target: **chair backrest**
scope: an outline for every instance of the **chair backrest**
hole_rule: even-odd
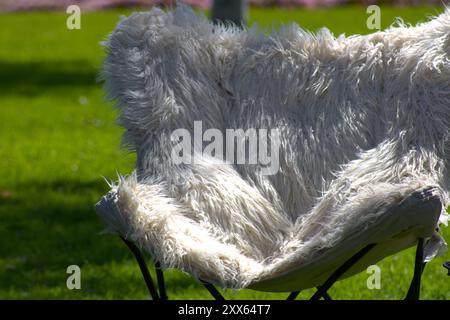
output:
[[[273,175],[261,174],[262,165],[231,164],[238,174],[253,185],[271,201],[279,203],[288,216],[294,219],[301,213],[307,212],[345,167],[354,160],[366,159],[377,153],[376,162],[386,161],[386,171],[373,175],[372,183],[379,181],[396,183],[413,174],[427,174],[445,189],[449,191],[450,131],[450,10],[434,20],[413,28],[401,26],[371,35],[336,38],[325,29],[313,35],[292,24],[266,37],[255,29],[243,30],[214,26],[204,18],[181,6],[168,14],[156,8],[148,13],[137,13],[121,22],[106,43],[108,52],[103,73],[110,97],[117,100],[121,111],[120,122],[126,129],[125,141],[138,155],[138,171],[141,176],[167,174],[162,178],[170,180],[172,148],[179,142],[170,138],[175,130],[185,127],[194,138],[194,121],[201,121],[203,131],[214,127],[226,136],[226,129],[276,129],[280,132],[278,154],[279,170]],[[194,148],[199,153],[210,142],[203,141]],[[376,151],[388,145],[383,154]],[[391,162],[395,167],[387,168]]]

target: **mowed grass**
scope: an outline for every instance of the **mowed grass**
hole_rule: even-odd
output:
[[[137,266],[130,253],[117,237],[99,235],[102,225],[94,211],[94,204],[109,188],[102,178],[115,179],[117,171],[126,174],[132,172],[135,158],[120,147],[121,129],[115,125],[116,112],[110,103],[105,101],[101,85],[95,80],[105,53],[99,44],[114,27],[120,14],[129,14],[129,9],[82,14],[82,29],[70,31],[65,28],[67,15],[63,13],[17,13],[0,16],[0,281],[0,299],[147,299],[148,295]],[[367,16],[364,7],[344,7],[330,10],[313,10],[250,9],[249,20],[267,26],[293,21],[312,31],[327,25],[335,34],[369,33],[365,23]],[[339,282],[329,292],[336,299],[398,299],[404,297],[412,275],[414,248],[378,263],[382,271],[381,290],[369,290],[366,285],[368,274],[364,274]],[[450,297],[450,282],[441,266],[448,256],[432,261],[426,268],[423,277],[422,299],[445,299]],[[167,287],[171,299],[210,299],[209,293],[187,275],[171,269],[167,274]],[[385,28],[398,16],[411,23],[422,21],[443,10],[430,7],[404,8],[383,7],[382,12],[382,24]],[[228,299],[284,299],[286,294],[261,293],[249,290],[234,292],[230,290],[225,293]],[[69,265],[81,266],[82,290],[68,290],[66,286],[66,270]],[[314,291],[308,290],[300,294],[300,300],[309,297]],[[445,238],[450,239],[450,229],[444,229]]]

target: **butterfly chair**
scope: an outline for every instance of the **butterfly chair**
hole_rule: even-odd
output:
[[[118,102],[120,124],[126,128],[124,141],[137,155],[136,172],[112,185],[112,190],[95,206],[106,225],[106,231],[119,235],[135,255],[153,299],[167,299],[162,270],[168,268],[182,269],[198,280],[218,299],[223,299],[216,287],[291,293],[288,298],[293,300],[301,289],[318,287],[312,299],[329,298],[327,291],[335,282],[358,273],[385,257],[417,245],[414,275],[406,298],[419,298],[420,280],[425,263],[444,251],[446,245],[440,234],[439,225],[446,222],[450,173],[450,63],[450,10],[429,22],[413,27],[400,26],[366,36],[334,37],[325,29],[313,35],[293,25],[267,36],[255,30],[216,26],[182,5],[169,12],[157,9],[123,18],[106,42],[107,52],[103,73],[109,97]],[[155,261],[157,282],[155,286],[140,251],[147,251]],[[251,150],[250,143],[256,132],[260,143],[266,141]],[[265,148],[270,161],[255,159]]]

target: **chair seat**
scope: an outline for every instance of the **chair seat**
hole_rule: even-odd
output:
[[[170,12],[158,10],[133,15],[121,21],[106,43],[107,51],[103,72],[107,92],[120,109],[119,123],[127,129],[123,140],[137,155],[136,171],[128,177],[123,177],[97,205],[97,210],[110,232],[123,236],[149,252],[164,267],[181,269],[200,279],[229,288],[250,288],[266,291],[291,291],[321,285],[338,266],[367,245],[375,244],[373,249],[340,278],[345,278],[361,271],[385,257],[414,245],[419,237],[428,239],[425,247],[427,260],[444,251],[445,243],[438,234],[439,224],[446,222],[449,190],[450,110],[450,34],[450,10],[428,23],[412,27],[401,26],[367,36],[335,37],[325,29],[314,36],[293,25],[266,36],[253,29],[247,30],[213,25],[183,5]],[[276,171],[267,173],[268,163],[239,163],[205,155],[205,148],[211,140],[205,139],[203,132],[210,129],[226,137],[227,130],[270,130],[271,163]],[[188,163],[174,163],[173,152],[180,142],[172,137],[176,130],[182,129],[195,139],[199,133],[195,126],[202,124],[201,141],[194,141],[192,148],[194,160]],[[233,150],[231,160],[237,159],[237,151]]]
[[[239,288],[248,287],[263,291],[276,291],[285,292],[308,288],[320,285],[345,261],[362,248],[370,244],[376,244],[374,249],[344,274],[343,279],[361,271],[385,257],[415,245],[418,238],[430,238],[426,255],[430,259],[440,252],[434,245],[443,241],[434,230],[442,208],[439,195],[434,188],[427,188],[417,191],[407,187],[398,190],[394,197],[379,198],[374,194],[372,199],[368,198],[364,208],[360,208],[369,217],[346,229],[351,223],[335,221],[326,228],[322,228],[312,236],[304,232],[305,226],[294,224],[288,226],[289,231],[273,245],[274,251],[269,253],[267,257],[258,257],[253,254],[245,254],[247,247],[239,248],[239,242],[232,242],[215,237],[207,223],[191,216],[188,210],[178,205],[161,193],[161,186],[138,183],[135,175],[128,178],[124,178],[97,204],[96,209],[107,225],[107,231],[124,237],[134,242],[167,267],[174,267],[190,273],[198,278],[224,287]],[[325,246],[320,239],[332,240],[332,245]],[[235,221],[235,224],[242,223],[242,227],[246,229],[245,220]],[[240,237],[230,231],[228,238]],[[357,218],[349,216],[349,220]]]

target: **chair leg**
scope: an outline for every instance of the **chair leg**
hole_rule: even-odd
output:
[[[295,300],[299,294],[301,292],[299,291],[294,291],[290,293],[286,300]],[[325,292],[322,296],[324,300],[332,300],[331,296],[327,293],[329,292]],[[319,289],[318,287],[317,289]]]
[[[122,237],[121,238],[132,252],[134,255],[137,261],[146,284],[150,294],[153,300],[160,300],[160,298],[149,271],[147,267],[144,259],[140,251],[136,246],[135,244],[129,241]]]
[[[293,291],[293,293],[292,291],[286,299],[287,300],[295,300],[299,294],[301,292],[299,291]]]
[[[333,300],[332,297],[327,293],[329,292],[325,292],[322,297],[323,297],[324,300]]]
[[[165,284],[164,274],[161,268],[161,266],[159,262],[155,262],[155,268],[157,276],[157,280],[160,297],[161,300],[168,300]]]
[[[419,238],[417,246],[415,260],[414,275],[407,294],[404,300],[419,300],[420,292],[421,278],[424,268],[426,264],[423,260],[424,258],[424,238]]]
[[[200,281],[209,292],[215,299],[215,300],[224,301],[225,299],[222,295],[215,287],[215,286],[209,283],[202,280],[200,280]]]
[[[318,287],[318,289],[314,295],[309,300],[319,300],[326,293],[328,289],[330,289],[333,284],[348,270],[357,262],[368,252],[376,245],[374,244],[370,244],[365,247],[359,251],[342,265],[327,279],[323,285]]]

